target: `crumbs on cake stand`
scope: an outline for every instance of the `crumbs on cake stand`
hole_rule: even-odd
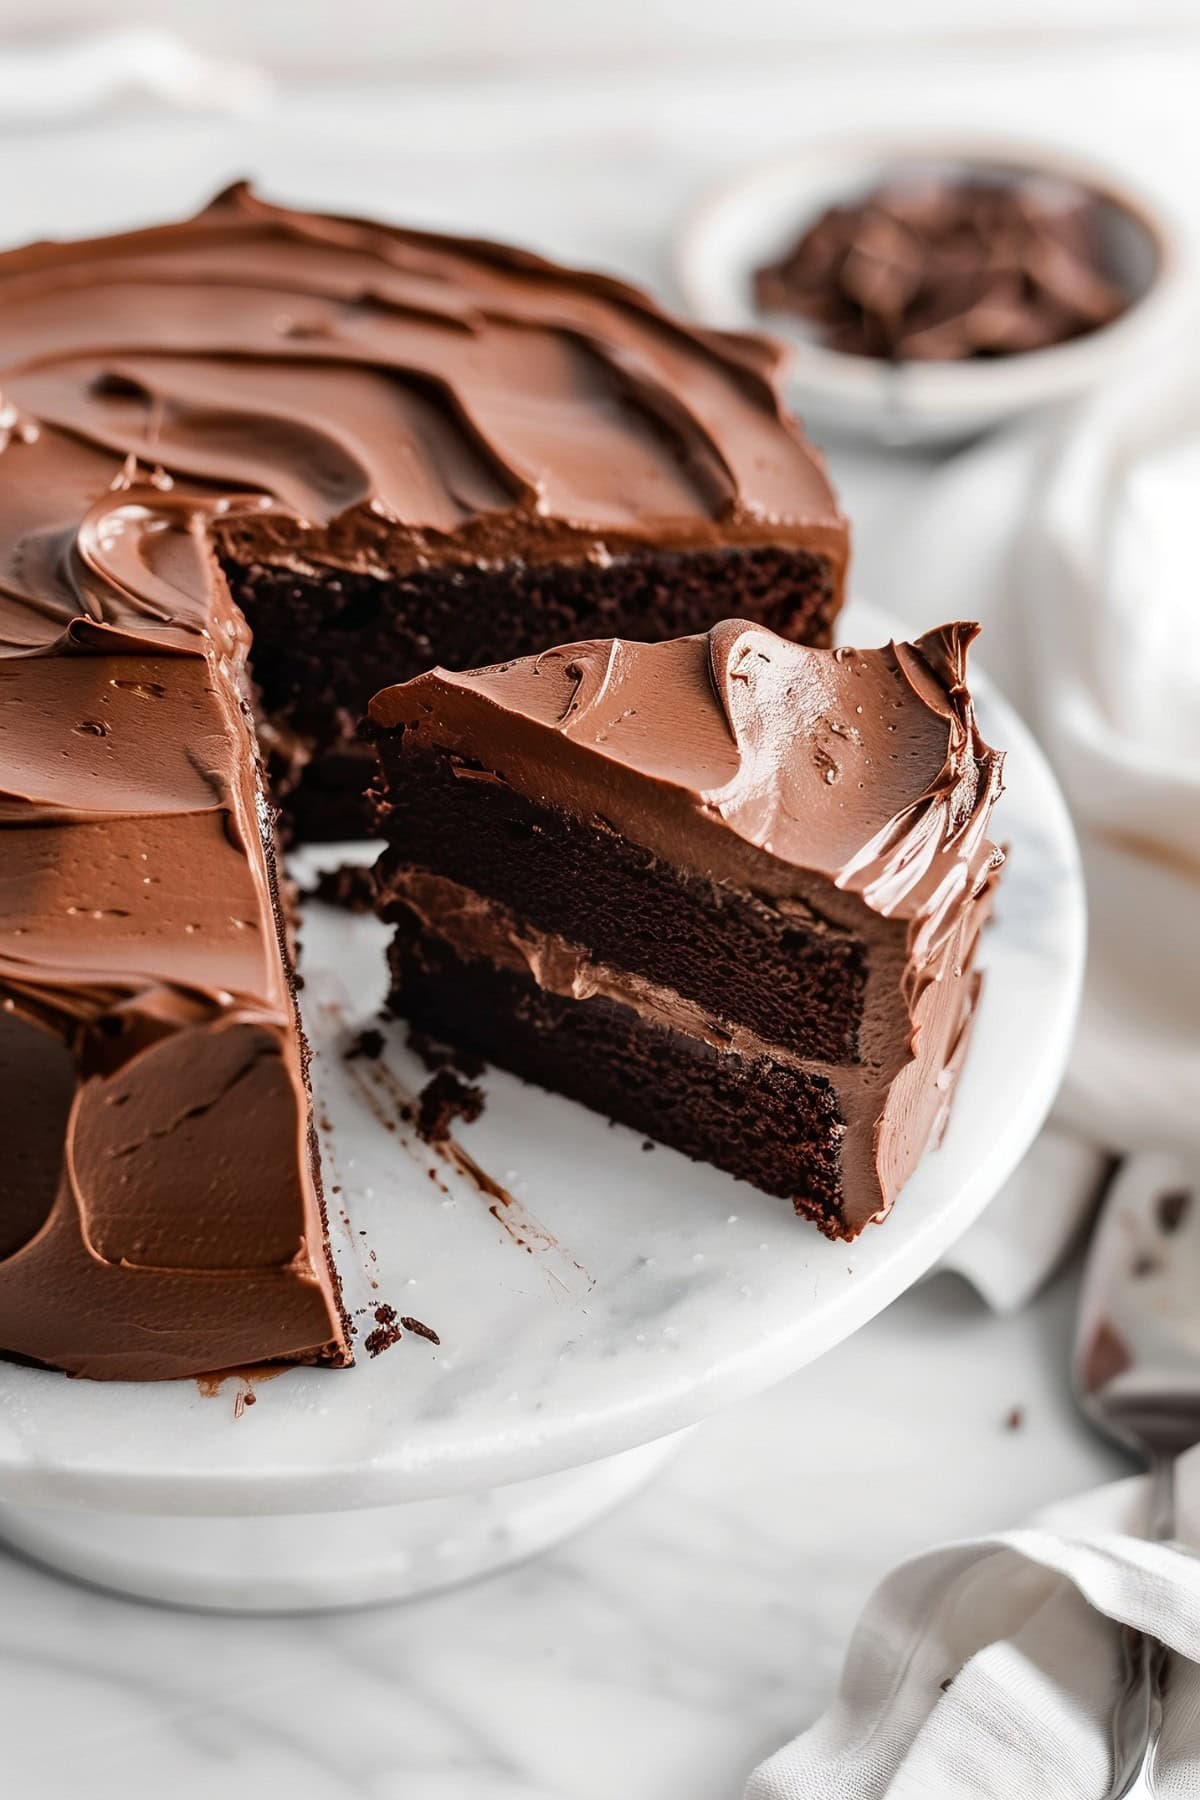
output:
[[[368,1027],[359,1032],[344,1054],[347,1061],[363,1057],[373,1061],[378,1060],[384,1051],[386,1041],[382,1032],[374,1027]]]
[[[455,1120],[470,1123],[477,1119],[484,1109],[485,1099],[482,1089],[461,1079],[452,1068],[444,1067],[438,1071],[422,1089],[416,1100],[416,1127],[423,1140],[430,1144],[444,1143],[449,1137]]]
[[[375,1358],[401,1340],[404,1331],[420,1337],[436,1346],[441,1344],[440,1336],[434,1329],[415,1317],[406,1315],[398,1318],[395,1308],[384,1302],[374,1308],[375,1326],[363,1341],[369,1357]]]
[[[423,1338],[435,1345],[440,1345],[441,1341],[439,1334],[431,1327],[414,1317],[406,1315],[401,1317],[400,1322],[401,1326],[410,1332]]]
[[[376,885],[374,871],[370,865],[347,863],[334,868],[319,870],[313,886],[301,891],[301,899],[313,900],[357,914],[364,914],[374,910],[376,898]]]
[[[433,1074],[451,1067],[468,1080],[478,1079],[485,1067],[484,1060],[468,1052],[443,1044],[426,1033],[415,1028],[410,1028],[407,1041],[409,1047]]]
[[[403,1334],[394,1308],[387,1304],[381,1304],[374,1309],[375,1327],[364,1340],[364,1346],[370,1357],[375,1358],[400,1340]]]

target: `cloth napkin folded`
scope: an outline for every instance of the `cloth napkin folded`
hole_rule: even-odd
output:
[[[1113,1149],[1194,1147],[1200,1133],[1200,958],[1195,949],[1200,913],[1200,612],[1194,523],[1200,491],[1200,379],[1168,368],[1103,394],[1050,425],[1011,432],[951,461],[930,486],[892,558],[895,577],[885,603],[920,630],[945,617],[976,617],[983,623],[978,656],[1040,737],[1065,791],[1080,836],[1088,885],[1089,955],[1079,1032],[1056,1118],[1075,1132]]]
[[[1200,638],[1194,521],[1200,502],[1200,380],[1166,369],[1083,404],[1068,416],[1015,430],[955,458],[935,477],[893,551],[887,604],[915,629],[958,616],[982,621],[981,659],[1039,736],[1063,785],[1080,837],[1089,897],[1089,954],[1078,1036],[1054,1119],[986,1214],[945,1259],[1000,1310],[1023,1304],[1054,1266],[1093,1204],[1113,1157],[1148,1148],[1196,1156],[1200,1140]],[[1029,1795],[1098,1800],[1111,1793],[1113,1720],[1125,1667],[1121,1629],[1133,1626],[1168,1647],[1168,1688],[1153,1791],[1180,1800],[1200,1793],[1200,1448],[1178,1469],[1179,1543],[1166,1546],[1141,1539],[1144,1483],[1123,1481],[1044,1515],[1029,1528],[933,1550],[898,1568],[871,1598],[851,1644],[837,1698],[825,1716],[753,1774],[745,1800],[1003,1800]]]
[[[1009,1313],[1025,1305],[1063,1259],[1094,1210],[1114,1166],[1112,1156],[1094,1140],[1053,1122],[1046,1126],[1011,1177],[973,1227],[945,1254],[940,1265],[965,1277],[994,1312]]]
[[[904,1563],[877,1588],[854,1633],[835,1703],[819,1722],[760,1767],[749,1781],[745,1800],[1011,1800],[1040,1795],[1055,1800],[1099,1800],[1111,1791],[1113,1718],[1126,1670],[1122,1627],[1152,1635],[1169,1649],[1164,1723],[1152,1774],[1161,1800],[1193,1800],[1200,1791],[1200,1555],[1200,1449],[1182,1459],[1177,1485],[1180,1501],[1179,1545],[1163,1545],[1141,1539],[1146,1485],[1140,1478],[1113,1484],[1075,1503],[1046,1511],[1028,1528],[945,1546]]]

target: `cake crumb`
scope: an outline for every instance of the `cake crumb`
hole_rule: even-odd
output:
[[[1005,1428],[1010,1431],[1020,1430],[1024,1422],[1024,1409],[1020,1406],[1014,1406],[1005,1417]]]
[[[435,1074],[447,1068],[452,1068],[468,1080],[475,1080],[482,1074],[486,1065],[482,1059],[470,1053],[444,1044],[414,1027],[408,1033],[407,1042],[409,1047],[429,1071]]]
[[[418,1097],[416,1126],[420,1136],[429,1144],[444,1142],[449,1136],[451,1127],[457,1119],[469,1124],[481,1115],[484,1107],[484,1095],[481,1089],[463,1081],[449,1068],[442,1068],[425,1086]]]
[[[371,1060],[378,1060],[385,1046],[385,1039],[382,1032],[373,1027],[368,1027],[360,1032],[345,1053],[345,1060],[350,1061],[363,1056]]]
[[[653,1140],[647,1138],[642,1141],[641,1148],[643,1152],[650,1152],[655,1150],[656,1146]]]
[[[385,1303],[378,1306],[373,1310],[377,1328],[370,1332],[364,1341],[366,1350],[372,1358],[376,1357],[400,1340],[403,1335],[394,1308]]]
[[[1192,1197],[1188,1190],[1180,1189],[1167,1192],[1159,1196],[1156,1209],[1159,1226],[1164,1235],[1170,1235],[1177,1231],[1185,1220],[1191,1205]]]
[[[402,1316],[399,1324],[412,1333],[422,1337],[435,1345],[440,1345],[441,1341],[437,1332],[421,1321],[411,1316]]]
[[[319,870],[314,885],[302,891],[300,898],[317,901],[357,914],[364,914],[374,910],[376,898],[376,883],[372,866],[348,863],[334,868]]]

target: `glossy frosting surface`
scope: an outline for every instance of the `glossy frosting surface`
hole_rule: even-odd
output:
[[[604,557],[639,544],[801,543],[844,561],[846,531],[817,458],[779,407],[772,352],[762,342],[687,330],[621,283],[559,269],[517,251],[275,208],[238,186],[193,220],[80,244],[38,244],[0,257],[0,1080],[19,1132],[0,1181],[0,1350],[90,1375],[165,1377],[281,1355],[340,1359],[347,1353],[311,1158],[302,1047],[286,972],[246,673],[250,637],[217,565],[214,540],[287,564],[402,570],[435,558]]]
[[[957,623],[882,649],[820,650],[794,644],[757,625],[729,619],[705,634],[658,644],[599,641],[560,647],[533,658],[461,674],[441,669],[379,693],[370,711],[378,726],[413,723],[465,757],[479,757],[519,788],[572,810],[598,814],[634,840],[708,873],[711,860],[754,870],[753,886],[778,886],[788,869],[814,873],[853,893],[877,914],[928,921],[978,885],[998,856],[985,831],[1002,779],[1002,758],[981,740],[966,683],[967,649],[978,627]],[[765,852],[771,863],[746,861],[744,850]]]
[[[434,550],[501,554],[519,537],[523,553],[604,552],[625,543],[716,544],[797,538],[844,558],[845,532],[820,461],[783,409],[775,386],[776,352],[764,340],[685,329],[638,292],[605,277],[569,272],[520,251],[279,209],[236,187],[195,220],[80,245],[39,245],[0,258],[5,430],[36,491],[57,488],[58,508],[4,490],[0,527],[10,600],[0,632],[27,641],[30,576],[41,589],[36,610],[60,628],[77,608],[79,576],[63,568],[60,552],[92,507],[99,509],[81,544],[103,607],[120,591],[140,614],[147,601],[177,613],[175,551],[151,547],[137,507],[122,508],[118,544],[98,524],[114,514],[109,491],[125,463],[155,516],[160,492],[183,479],[242,497],[235,532],[251,517],[259,541],[336,562],[417,560]],[[28,563],[31,527],[44,553]]]

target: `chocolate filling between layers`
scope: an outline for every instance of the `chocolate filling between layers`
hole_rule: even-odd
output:
[[[842,1200],[840,1143],[845,1131],[835,1090],[826,1078],[763,1059],[719,1052],[693,1036],[652,1024],[630,1009],[600,995],[581,1002],[545,991],[534,979],[484,961],[462,958],[410,916],[400,921],[389,955],[395,993],[401,998],[405,1016],[420,1030],[448,1039],[540,1085],[563,1094],[685,1154],[746,1179],[768,1193],[788,1199],[832,1237],[848,1236],[840,1217]]]
[[[387,742],[382,746],[390,774],[384,822],[391,844],[378,865],[379,907],[386,920],[392,901],[403,901],[411,865],[448,878],[512,909],[525,922],[586,948],[598,960],[673,988],[718,1019],[745,1024],[765,1040],[816,1061],[856,1062],[867,975],[865,947],[855,935],[795,900],[772,903],[666,863],[596,819],[587,824],[560,810],[537,804],[481,769],[415,747],[396,754]]]

